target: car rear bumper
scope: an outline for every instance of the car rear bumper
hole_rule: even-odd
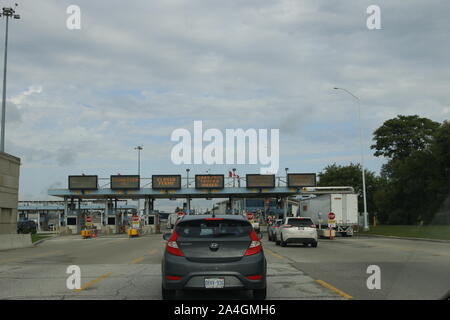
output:
[[[285,240],[288,243],[313,243],[317,242],[317,239],[313,238],[298,238],[294,237],[296,238],[289,238]]]
[[[231,289],[261,289],[266,287],[266,261],[264,254],[260,253],[250,256],[245,256],[238,261],[233,262],[217,263],[192,262],[183,257],[171,255],[166,252],[162,264],[162,284],[165,289],[178,290],[188,289],[217,290],[219,289],[205,289],[205,278],[224,278],[224,287],[218,290]],[[262,278],[257,280],[251,280],[246,277],[255,275],[262,275]],[[168,280],[165,276],[181,276],[181,280]]]
[[[317,241],[318,236],[317,235],[317,231],[314,230],[314,232],[309,231],[297,230],[283,230],[282,235],[282,237],[283,241],[288,242],[293,242],[297,243],[304,242],[312,242]]]

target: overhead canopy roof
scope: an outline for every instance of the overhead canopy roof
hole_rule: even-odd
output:
[[[19,205],[18,207],[18,211],[63,211],[64,209],[64,205]],[[91,204],[87,205],[81,204],[80,208],[83,210],[104,210],[106,205],[102,204]],[[133,205],[129,205],[119,204],[117,206],[118,209],[137,209],[137,206]]]
[[[278,187],[267,189],[263,188],[229,187],[222,189],[205,189],[185,188],[169,190],[160,189],[144,188],[136,190],[114,190],[107,188],[103,188],[96,190],[77,191],[66,189],[49,189],[48,195],[64,198],[87,199],[143,199],[148,198],[163,199],[200,198],[251,198],[280,197],[293,196],[303,194],[318,194],[341,193],[354,193],[353,187],[320,187],[298,188]]]

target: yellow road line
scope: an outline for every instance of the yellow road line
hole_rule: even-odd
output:
[[[145,258],[146,257],[143,256],[139,257],[131,261],[129,264],[136,264],[144,260]]]
[[[274,256],[279,259],[285,259],[284,257],[276,253],[269,249],[265,249],[265,250]]]
[[[107,272],[109,273],[104,274],[101,276],[93,280],[88,282],[82,286],[81,287],[80,289],[76,289],[73,291],[79,292],[94,285],[95,284],[100,281],[103,280],[112,275],[112,272]]]
[[[353,297],[346,293],[334,287],[326,282],[322,280],[314,280],[318,283],[326,288],[327,288],[332,291],[342,296],[347,299],[352,299]]]

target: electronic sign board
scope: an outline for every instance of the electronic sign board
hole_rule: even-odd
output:
[[[68,177],[68,185],[70,190],[97,190],[98,188],[98,176],[94,175],[73,175]]]
[[[195,188],[198,189],[223,189],[224,187],[224,175],[196,175],[195,178]]]
[[[152,188],[155,189],[180,189],[181,187],[181,175],[153,175],[152,178]]]
[[[110,178],[110,188],[113,189],[119,189],[123,190],[130,189],[139,189],[140,187],[140,176],[138,175],[111,175]]]
[[[288,187],[298,188],[309,187],[315,187],[316,185],[316,174],[314,173],[293,173],[288,175],[287,183]]]
[[[246,184],[247,188],[274,188],[275,186],[275,175],[263,174],[265,175],[257,174],[247,174],[246,177]]]

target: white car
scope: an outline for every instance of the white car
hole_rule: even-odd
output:
[[[181,215],[177,213],[173,213],[168,216],[167,224],[167,228],[169,229],[173,229],[177,222],[183,215]]]
[[[275,241],[275,236],[276,228],[277,230],[284,221],[282,220],[284,219],[276,219],[272,224],[267,226],[268,237],[269,241]]]
[[[275,235],[275,240],[276,244],[285,247],[289,243],[303,243],[306,247],[309,243],[313,247],[317,247],[318,243],[318,236],[316,227],[311,219],[312,218],[296,217],[288,217],[283,219],[283,223],[281,224],[279,228],[276,228]]]

